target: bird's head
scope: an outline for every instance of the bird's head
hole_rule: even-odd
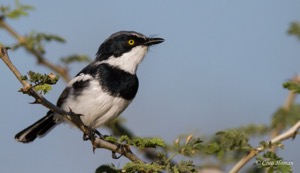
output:
[[[165,40],[161,38],[147,37],[140,33],[132,31],[119,31],[121,32],[114,33],[101,44],[96,55],[97,56],[96,61],[101,62],[105,62],[111,65],[119,68],[130,73],[135,74],[138,65],[143,59],[148,50],[149,46],[161,43]]]

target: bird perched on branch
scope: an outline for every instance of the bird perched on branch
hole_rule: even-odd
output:
[[[84,68],[69,82],[57,101],[57,106],[67,111],[71,110],[77,114],[82,114],[81,119],[84,124],[85,125],[93,129],[99,128],[109,121],[117,117],[125,110],[135,97],[138,90],[139,83],[136,74],[137,69],[147,52],[150,46],[161,43],[165,40],[161,38],[147,37],[140,33],[132,31],[121,31],[113,34],[102,43],[99,48],[94,61]],[[58,124],[65,122],[62,116],[50,110],[45,116],[27,128],[16,134],[15,139],[20,142],[26,143],[31,142],[38,137],[42,137],[45,135]]]

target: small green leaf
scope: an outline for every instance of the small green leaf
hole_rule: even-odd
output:
[[[146,172],[157,173],[162,171],[162,166],[156,163],[148,164],[147,164],[140,162],[127,162],[129,163],[125,164],[122,170],[122,172],[131,173],[142,172]]]
[[[225,151],[223,150],[219,150],[218,154],[217,152],[217,156],[220,160],[224,155]]]
[[[122,143],[126,143],[126,144],[135,146],[141,148],[141,149],[146,148],[154,148],[158,146],[159,147],[165,147],[164,141],[162,139],[158,138],[145,138],[137,137],[129,138],[128,136],[124,135],[120,137],[119,142]]]
[[[41,84],[43,85],[38,85],[34,86],[34,89],[37,91],[39,91],[44,94],[48,93],[51,89],[52,91],[52,87],[48,84]]]
[[[112,136],[105,136],[105,138],[104,139],[109,142],[113,143],[117,143],[118,140],[116,140],[118,139]]]
[[[211,154],[216,152],[219,151],[220,147],[219,144],[216,143],[216,142],[212,142],[214,143],[211,143],[207,146],[206,151],[207,153]]]
[[[42,74],[31,71],[30,70],[27,74],[27,75],[22,76],[22,80],[26,80],[30,82],[31,85],[35,90],[45,94],[49,92],[52,88],[51,85],[56,84],[56,83],[58,80],[59,79],[58,76],[53,74],[54,73],[46,74]]]
[[[28,80],[28,79],[26,75],[20,77],[22,78],[20,79],[24,80]]]
[[[298,22],[293,22],[293,24],[292,22],[288,31],[288,34],[296,36],[299,40],[300,38],[300,23]]]
[[[283,84],[283,87],[290,90],[295,92],[299,94],[300,94],[300,84],[295,82],[287,82]]]
[[[215,135],[217,135],[219,139],[219,145],[223,148],[227,150],[232,150],[244,148],[251,148],[250,144],[248,143],[248,139],[247,135],[243,132],[241,132],[234,130],[229,130],[225,131],[219,132]]]
[[[45,52],[44,43],[47,42],[54,41],[62,43],[66,42],[65,41],[63,38],[57,35],[42,33],[32,31],[29,35],[24,38],[26,38],[24,43],[22,43],[23,47],[24,45],[26,49],[30,51],[37,51],[42,54],[46,53]]]
[[[13,19],[17,19],[21,17],[22,16],[28,16],[28,12],[26,11],[33,10],[34,8],[33,6],[25,5],[21,4],[18,0],[16,0],[15,3],[16,8],[12,10],[7,6],[5,7],[6,6],[1,6],[1,11],[2,15],[8,18]]]

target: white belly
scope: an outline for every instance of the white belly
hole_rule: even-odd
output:
[[[84,124],[92,128],[98,128],[107,122],[115,118],[121,114],[127,107],[131,102],[120,97],[115,97],[111,96],[107,93],[102,90],[98,82],[99,81],[91,81],[90,85],[85,89],[81,95],[75,97],[72,90],[71,90],[66,102],[62,104],[61,108],[67,111],[71,110],[78,114],[82,114],[81,118]]]

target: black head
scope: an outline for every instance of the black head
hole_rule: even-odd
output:
[[[110,57],[113,56],[117,58],[118,57],[122,56],[122,54],[128,52],[133,48],[137,46],[147,46],[147,47],[152,45],[161,43],[165,40],[161,38],[155,38],[147,37],[144,35],[140,33],[133,31],[120,31],[113,34],[103,42],[100,46],[96,55],[98,61],[106,60]]]

